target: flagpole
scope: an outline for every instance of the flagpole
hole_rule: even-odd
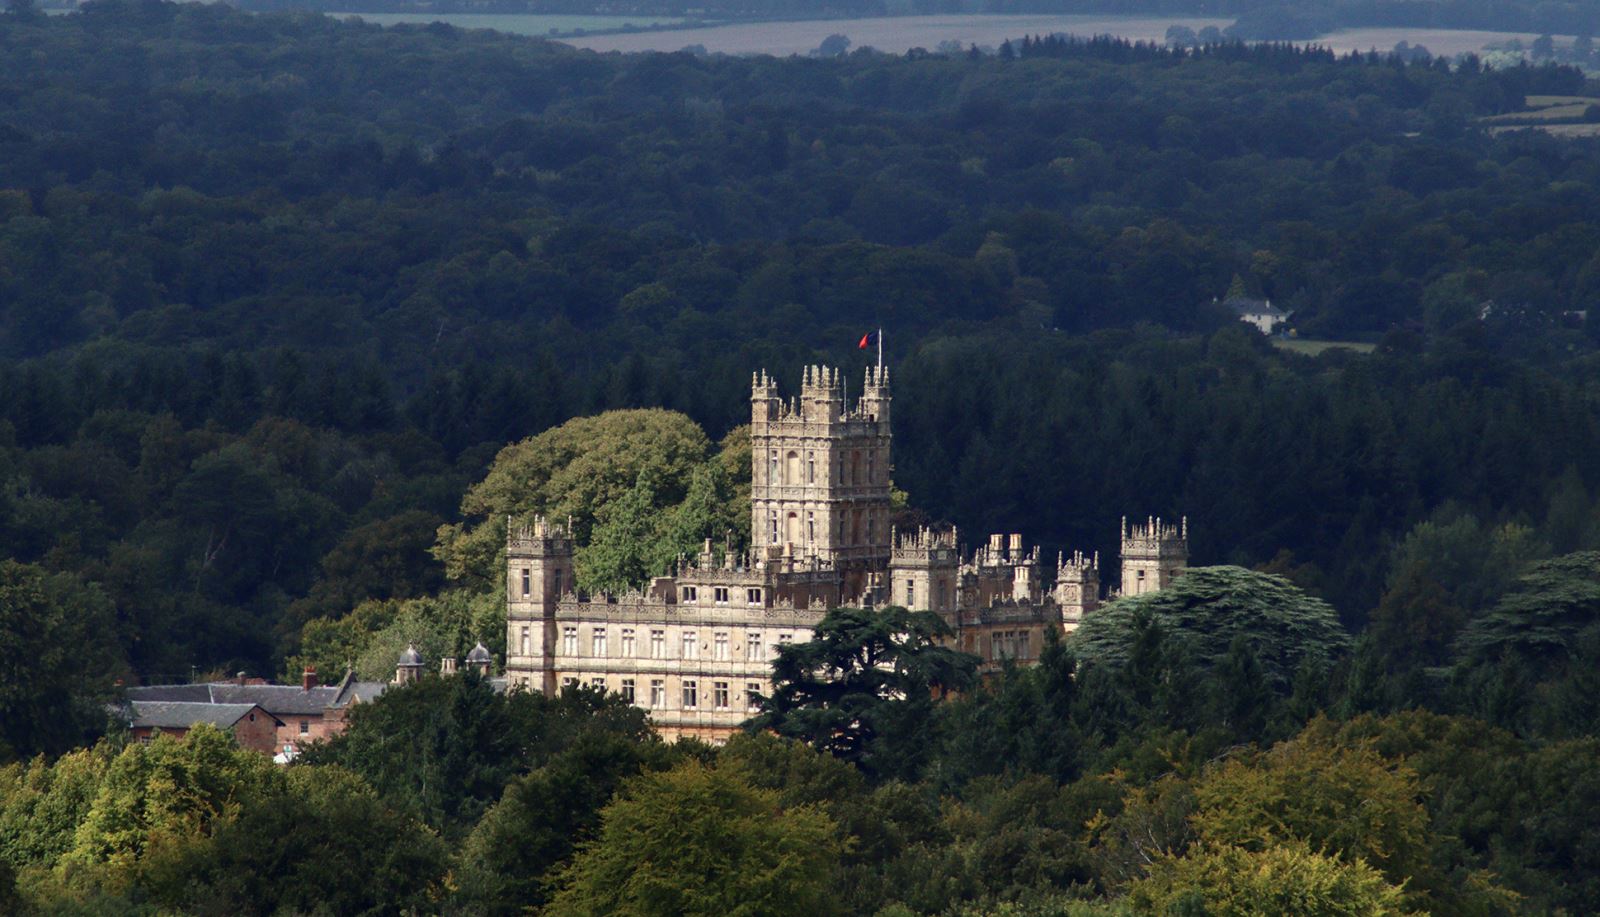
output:
[[[877,366],[880,378],[881,378],[883,366],[883,332],[880,326],[877,336]]]

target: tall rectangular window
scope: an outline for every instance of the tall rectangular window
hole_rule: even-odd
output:
[[[654,709],[661,709],[665,707],[665,688],[663,679],[652,679],[650,683],[650,707]]]
[[[748,710],[754,711],[760,709],[761,684],[757,682],[748,682],[746,688],[746,704]]]
[[[524,567],[521,571],[521,593],[523,597],[527,597],[531,595],[531,570]]]
[[[815,476],[816,464],[814,458],[814,453],[807,453],[807,484],[815,484]]]
[[[601,628],[594,628],[592,635],[592,656],[604,658],[607,654],[607,635],[605,629]]]
[[[521,655],[526,656],[531,655],[531,626],[527,625],[523,625],[521,629],[520,638]]]
[[[685,631],[682,636],[682,658],[687,659],[693,659],[698,658],[698,653],[697,634],[692,631]]]
[[[1023,631],[1018,633],[1018,643],[1017,654],[1019,658],[1029,658],[1029,631]]]
[[[576,626],[567,626],[563,628],[563,653],[568,656],[576,656],[578,653],[578,630]]]
[[[774,544],[778,544],[778,519],[775,511],[769,514],[769,522],[770,534],[769,543]]]
[[[697,682],[694,680],[687,680],[682,683],[682,705],[683,709],[697,709],[698,701]]]
[[[906,605],[908,609],[915,610],[915,581],[909,578],[906,582]]]
[[[719,632],[714,635],[714,659],[720,661],[729,659],[729,635],[725,632]]]
[[[635,632],[633,628],[623,628],[621,631],[621,655],[626,658],[631,658],[635,656],[636,652]]]
[[[631,704],[635,702],[635,680],[631,678],[627,678],[621,680],[621,695],[626,702]]]
[[[765,647],[761,634],[757,632],[746,632],[745,652],[748,659],[754,661],[762,661],[766,658]]]
[[[714,708],[718,710],[726,710],[729,706],[729,697],[730,693],[729,682],[723,681],[714,682],[713,701]]]
[[[816,525],[814,512],[807,512],[807,540],[810,545],[816,543]]]
[[[651,629],[650,640],[651,658],[660,659],[665,658],[665,631],[660,629]]]
[[[729,602],[729,587],[714,587],[714,604],[725,605]]]
[[[556,569],[551,572],[552,593],[558,598],[563,594],[563,571]]]

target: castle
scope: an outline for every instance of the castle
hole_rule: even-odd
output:
[[[868,367],[861,396],[852,403],[845,397],[842,375],[834,367],[807,367],[798,398],[784,401],[766,373],[753,375],[751,406],[752,475],[751,546],[746,553],[714,552],[710,540],[672,576],[656,577],[644,590],[622,595],[584,595],[573,586],[573,544],[566,529],[538,517],[527,525],[508,525],[506,580],[508,615],[506,673],[510,686],[550,693],[573,683],[603,688],[649,710],[652,722],[664,737],[726,738],[751,714],[757,697],[768,694],[775,647],[806,640],[830,607],[893,605],[938,613],[952,627],[954,643],[992,669],[1008,659],[1026,664],[1036,659],[1048,630],[1069,631],[1101,601],[1098,557],[1059,554],[1048,586],[1037,547],[1025,550],[1020,534],[994,535],[968,555],[953,528],[897,532],[890,525],[891,407],[889,372],[885,367]],[[1131,526],[1123,520],[1121,594],[1136,595],[1160,589],[1183,572],[1187,563],[1187,527],[1153,519]]]

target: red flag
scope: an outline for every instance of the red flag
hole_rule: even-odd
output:
[[[877,341],[878,333],[875,331],[864,334],[860,339],[858,343],[858,349],[863,350],[873,345]]]

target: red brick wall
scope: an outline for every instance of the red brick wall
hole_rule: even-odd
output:
[[[275,741],[277,732],[276,722],[274,718],[259,708],[243,716],[234,726],[233,733],[240,747],[262,752],[270,755],[276,753]]]
[[[345,725],[342,716],[326,716],[322,714],[296,715],[292,714],[285,714],[278,717],[285,724],[276,730],[275,739],[278,751],[286,744],[293,744],[300,747],[336,736],[344,731]],[[300,727],[303,720],[307,724],[308,732],[302,735]]]

